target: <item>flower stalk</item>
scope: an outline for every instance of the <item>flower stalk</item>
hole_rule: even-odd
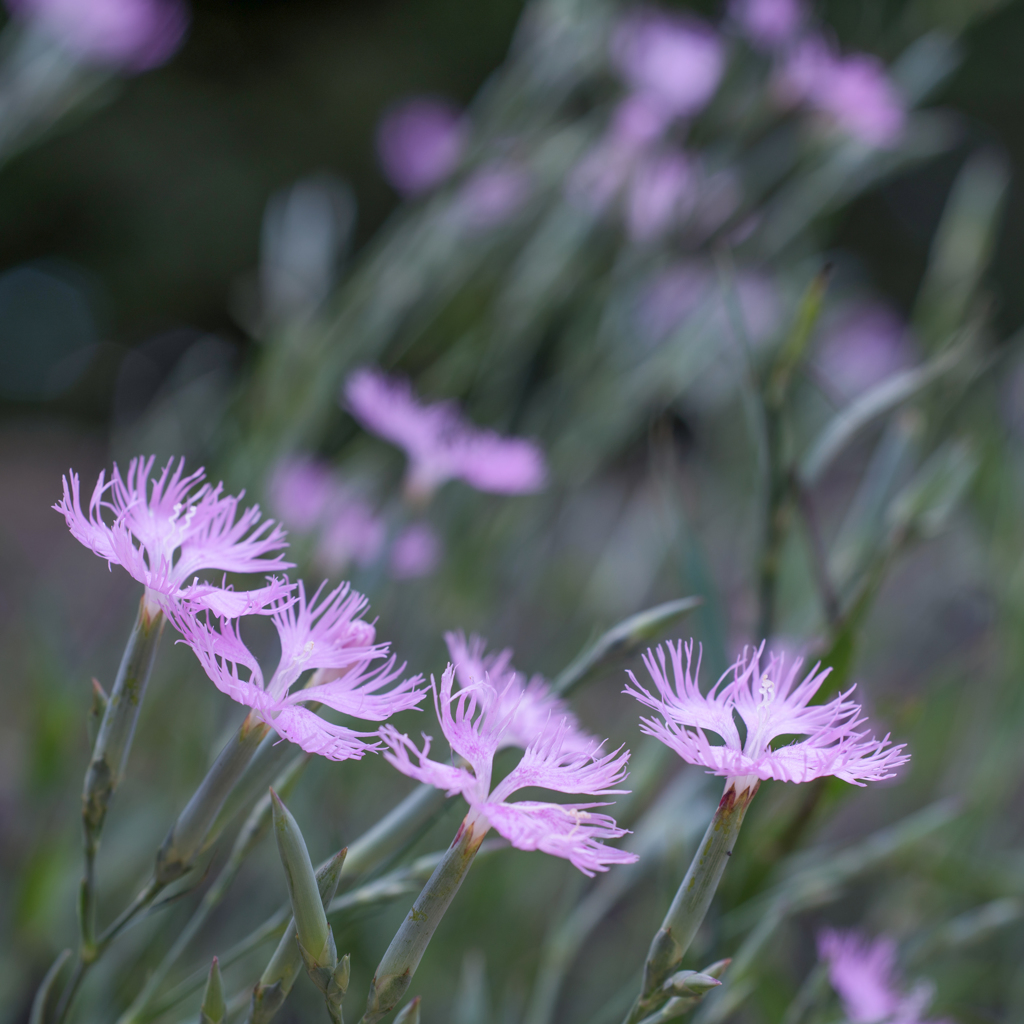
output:
[[[682,979],[675,973],[706,914],[732,852],[747,810],[759,786],[758,778],[727,779],[725,790],[713,818],[665,917],[651,944],[645,965],[641,991],[623,1024],[635,1024],[659,1012],[671,998],[691,998],[701,993],[693,992],[685,974]],[[687,988],[687,993],[677,992],[677,980]]]
[[[154,876],[159,883],[166,885],[183,875],[191,867],[223,805],[269,732],[271,728],[251,711],[243,721],[238,731],[227,743],[168,833],[157,855]]]
[[[361,1024],[374,1024],[391,1011],[403,997],[438,925],[461,885],[487,831],[486,821],[472,820],[472,813],[462,824],[450,847],[427,882],[385,953],[374,975],[367,999],[367,1005]]]
[[[104,821],[112,796],[123,777],[141,706],[152,670],[158,645],[165,623],[164,615],[147,593],[141,598],[138,614],[123,655],[115,681],[103,712],[83,787],[83,832],[85,868],[80,890],[79,917],[81,934],[80,957],[84,964],[92,963],[98,953],[96,938],[94,865]]]

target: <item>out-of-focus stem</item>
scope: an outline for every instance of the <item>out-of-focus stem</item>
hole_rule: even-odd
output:
[[[623,1024],[634,1024],[659,1010],[673,994],[663,990],[665,982],[679,966],[706,914],[730,857],[746,812],[759,786],[758,779],[727,779],[725,792],[659,930],[652,941],[645,965],[641,992]]]
[[[184,874],[192,865],[211,827],[228,795],[235,786],[271,728],[254,713],[250,712],[243,721],[238,731],[226,744],[172,827],[158,852],[154,876],[164,886]]]
[[[393,1009],[404,995],[435,930],[462,883],[487,831],[486,822],[472,821],[472,813],[462,824],[453,842],[422,890],[382,958],[372,980],[362,1024],[374,1024]]]
[[[80,928],[79,954],[74,971],[62,994],[55,1013],[55,1024],[61,1024],[67,1016],[76,993],[89,968],[100,954],[103,944],[96,934],[95,860],[106,815],[112,796],[123,777],[141,706],[152,670],[166,618],[147,592],[140,601],[137,617],[127,643],[112,690],[103,712],[83,786],[83,838],[84,870],[79,892],[78,913]]]
[[[148,978],[129,1008],[119,1020],[117,1024],[139,1024],[150,1016],[148,1009],[169,971],[188,947],[214,908],[219,904],[241,868],[244,861],[269,830],[271,819],[271,803],[269,792],[255,807],[236,838],[230,854],[225,864],[174,943]],[[275,782],[274,789],[286,797],[292,792],[312,755],[303,753],[296,756]],[[226,968],[230,963],[221,958]]]

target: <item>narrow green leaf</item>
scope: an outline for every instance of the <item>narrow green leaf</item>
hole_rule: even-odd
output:
[[[34,997],[30,1013],[29,1024],[48,1024],[52,1010],[55,1005],[57,994],[55,989],[57,980],[62,969],[72,954],[70,949],[64,949],[56,958],[44,977]]]

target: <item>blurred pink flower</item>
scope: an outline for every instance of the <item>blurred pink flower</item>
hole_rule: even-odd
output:
[[[624,779],[629,752],[620,750],[601,756],[565,749],[565,726],[538,735],[526,749],[518,765],[492,791],[491,787],[493,755],[507,742],[510,717],[490,683],[483,679],[453,694],[455,669],[449,664],[443,676],[439,694],[434,682],[435,703],[441,727],[453,753],[465,760],[466,766],[429,759],[431,738],[424,733],[422,750],[407,736],[385,724],[379,734],[391,749],[383,755],[400,772],[453,794],[461,792],[471,807],[466,824],[480,824],[484,832],[491,826],[520,850],[539,850],[567,859],[588,877],[612,864],[635,862],[635,854],[605,846],[602,841],[626,835],[610,816],[591,810],[604,804],[559,804],[536,801],[507,802],[515,792],[531,786],[567,793],[606,795],[623,791],[611,788]]]
[[[451,103],[436,97],[420,96],[401,101],[386,111],[377,128],[376,145],[379,161],[386,177],[396,190],[404,195],[415,196],[430,190],[448,178],[458,165],[466,145],[466,125],[460,113]]]
[[[379,371],[368,368],[352,372],[345,385],[344,398],[350,411],[363,426],[403,449],[408,457],[407,487],[413,496],[426,497],[448,479],[461,479],[478,490],[508,494],[536,491],[543,486],[546,475],[545,459],[539,447],[527,439],[504,437],[492,431],[478,428],[464,420],[453,402],[420,403],[407,380],[389,377]]]
[[[496,226],[506,221],[520,210],[529,199],[532,189],[530,178],[524,169],[511,164],[494,163],[479,168],[462,184],[455,201],[459,217],[468,227],[482,229]]]
[[[701,21],[652,8],[632,10],[621,18],[612,35],[611,44],[612,64],[633,90],[652,97],[674,116],[686,117],[699,113],[713,96],[724,69],[723,45],[716,33]]]
[[[366,599],[343,584],[321,598],[324,585],[307,601],[301,580],[295,602],[280,602],[271,616],[280,638],[281,652],[278,665],[268,682],[259,663],[241,639],[238,620],[214,619],[207,613],[198,614],[185,603],[172,614],[173,621],[215,685],[234,700],[250,708],[283,737],[306,750],[335,760],[358,759],[380,747],[365,734],[324,720],[302,704],[312,700],[354,718],[378,722],[420,704],[426,693],[420,675],[396,682],[406,666],[396,667],[393,655],[384,665],[373,665],[387,655],[388,644],[375,644],[374,627],[360,617],[367,607]],[[308,669],[318,669],[307,686],[291,691],[294,685]]]
[[[424,577],[432,573],[439,563],[441,556],[441,543],[435,531],[425,522],[416,522],[407,526],[396,538],[390,554],[390,573],[394,579],[408,579]]]
[[[661,152],[640,161],[631,178],[626,208],[627,231],[632,241],[639,243],[652,241],[668,231],[694,201],[694,173],[684,154],[676,152]]]
[[[913,357],[906,326],[892,310],[881,304],[862,305],[844,315],[827,334],[814,361],[828,382],[846,399],[852,398],[893,374],[909,367]]]
[[[732,18],[746,37],[756,46],[763,49],[775,49],[792,41],[800,29],[808,13],[802,0],[733,0],[729,8]]]
[[[63,514],[73,536],[97,555],[123,567],[147,588],[147,595],[163,609],[184,598],[222,615],[250,614],[292,590],[290,584],[273,581],[266,587],[246,593],[199,582],[196,574],[206,569],[240,573],[272,572],[292,566],[279,554],[265,557],[286,546],[285,531],[271,520],[260,521],[259,507],[254,505],[237,515],[243,492],[237,496],[223,495],[223,484],[205,484],[203,468],[183,477],[184,458],[174,470],[172,458],[156,479],[150,479],[155,457],[132,459],[124,478],[115,464],[109,481],[102,471],[91,497],[87,516],[81,509],[79,477],[73,471],[63,480],[64,498],[52,507]]]
[[[927,982],[919,982],[911,992],[904,994],[899,989],[899,981],[896,971],[896,944],[890,937],[882,936],[873,941],[856,931],[838,931],[826,929],[818,934],[818,953],[821,960],[827,962],[831,984],[840,997],[844,1012],[851,1024],[952,1024],[948,1021],[927,1021],[922,1017],[933,997],[933,987]]]
[[[754,779],[804,782],[830,775],[856,785],[894,777],[895,769],[909,761],[902,745],[890,746],[888,735],[881,742],[856,729],[865,721],[860,705],[848,700],[853,688],[822,705],[809,705],[831,669],[819,672],[817,665],[799,682],[802,659],[794,659],[787,668],[784,657],[771,655],[763,671],[760,665],[764,647],[748,648],[730,670],[703,696],[696,682],[700,659],[691,674],[693,642],[668,644],[673,680],[669,680],[665,650],[661,646],[644,654],[644,663],[659,693],[655,696],[640,686],[632,672],[628,673],[633,684],[624,690],[661,714],[663,719],[642,719],[642,730],[672,748],[689,763],[703,765],[715,774],[749,785]],[[797,735],[805,738],[773,749],[770,742],[778,737]],[[741,739],[736,719],[743,722],[746,739]],[[712,744],[708,732],[722,738],[722,744]]]
[[[562,730],[562,749],[583,753],[596,753],[602,744],[582,729],[577,718],[566,703],[552,692],[550,685],[538,674],[528,681],[511,666],[512,649],[485,654],[486,640],[473,634],[469,639],[461,632],[446,632],[445,637],[460,689],[472,688],[479,681],[487,681],[492,689],[480,690],[476,696],[481,702],[493,698],[495,704],[486,706],[488,712],[501,719],[507,719],[501,742],[502,746],[525,748],[547,733]]]
[[[340,488],[335,493],[325,514],[315,553],[316,562],[331,575],[341,572],[352,562],[364,567],[374,562],[380,554],[384,544],[386,533],[385,523],[375,513],[371,506],[360,496]]]
[[[317,525],[323,517],[336,491],[336,481],[329,465],[307,458],[288,457],[279,461],[272,472],[268,485],[268,498],[274,512],[292,528],[301,532],[307,532]]]
[[[190,20],[189,9],[184,0],[6,0],[7,6],[16,17],[35,24],[68,51],[88,61],[132,72],[146,71],[166,62],[180,47]]]
[[[898,143],[904,132],[906,117],[905,105],[880,60],[870,54],[856,53],[842,58],[821,36],[808,36],[787,55],[776,84],[776,90],[786,103],[801,102],[827,116],[845,133],[871,146],[886,148]]]

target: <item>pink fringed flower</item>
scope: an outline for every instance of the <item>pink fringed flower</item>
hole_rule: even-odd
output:
[[[890,937],[882,936],[873,941],[855,931],[843,932],[825,928],[818,936],[818,957],[827,963],[831,984],[840,997],[845,1015],[852,1024],[952,1024],[948,1021],[927,1021],[922,1017],[933,997],[933,986],[927,981],[918,982],[909,993],[901,992],[896,967],[896,944]]]
[[[478,428],[463,420],[454,402],[425,404],[418,401],[408,381],[389,377],[377,370],[363,369],[351,374],[345,386],[344,397],[350,410],[363,426],[405,450],[409,460],[407,483],[410,493],[418,497],[427,497],[446,480],[459,478],[481,491],[509,494],[534,491],[543,486],[546,474],[544,457],[537,445],[527,439],[503,437],[492,431]]]
[[[692,666],[693,642],[668,644],[669,658],[662,647],[647,652],[643,659],[659,693],[653,696],[629,673],[632,683],[624,691],[660,713],[664,718],[642,719],[642,730],[672,748],[689,763],[703,765],[715,774],[741,781],[738,790],[756,780],[774,779],[790,782],[806,782],[829,774],[856,785],[893,777],[896,769],[910,759],[902,752],[905,745],[890,746],[888,736],[879,741],[857,728],[865,721],[859,705],[848,699],[854,688],[823,705],[809,704],[831,670],[818,671],[817,665],[800,680],[802,659],[796,657],[787,667],[784,656],[769,656],[766,668],[760,668],[764,645],[748,650],[705,696],[696,684],[699,664]],[[772,741],[782,736],[801,736],[805,738],[772,749]],[[736,718],[743,722],[746,738],[741,738]],[[714,743],[709,736],[717,736],[724,742]],[[667,670],[671,660],[672,680]]]
[[[185,604],[174,613],[173,620],[214,684],[232,699],[252,709],[280,735],[308,751],[336,760],[357,759],[379,747],[368,734],[326,721],[302,704],[313,701],[355,718],[377,722],[418,705],[426,694],[420,675],[396,682],[406,666],[395,667],[394,656],[380,666],[374,664],[387,656],[388,644],[374,644],[374,627],[360,617],[367,607],[367,600],[344,584],[322,597],[323,584],[308,601],[300,581],[295,602],[280,602],[271,617],[280,638],[281,652],[278,666],[269,680],[241,638],[238,622],[195,613]],[[305,688],[292,689],[309,669],[318,670]]]
[[[490,689],[482,689],[476,696],[482,702],[493,697],[495,704],[487,709],[498,717],[507,720],[502,739],[502,746],[526,748],[544,733],[562,730],[562,749],[583,753],[597,752],[601,745],[597,739],[582,729],[575,715],[564,701],[554,693],[541,675],[535,675],[528,681],[511,666],[512,649],[485,653],[486,640],[473,634],[469,639],[461,632],[446,632],[445,638],[460,688],[469,690],[482,680],[490,684]]]
[[[530,743],[518,765],[495,788],[491,788],[493,755],[508,743],[508,734],[514,714],[507,711],[491,684],[482,680],[453,694],[455,668],[450,664],[443,675],[439,694],[435,685],[435,701],[441,728],[451,748],[465,763],[444,763],[428,758],[432,738],[425,735],[422,750],[407,736],[385,724],[379,734],[391,749],[383,756],[400,772],[453,794],[462,793],[471,808],[466,823],[486,829],[493,827],[520,850],[540,850],[564,858],[588,876],[616,864],[636,861],[635,854],[605,846],[603,842],[626,834],[609,815],[593,811],[604,803],[560,804],[537,801],[507,802],[515,792],[531,786],[566,793],[605,795],[622,791],[612,788],[624,779],[629,752],[620,750],[599,757],[565,748],[566,726],[542,732]]]
[[[435,531],[426,522],[415,522],[410,524],[396,537],[390,553],[389,565],[391,576],[395,579],[409,579],[420,578],[431,574],[440,562],[442,553],[441,542]]]
[[[652,97],[673,116],[689,117],[703,109],[716,90],[724,69],[724,54],[721,40],[711,28],[698,20],[647,8],[631,11],[622,18],[611,37],[611,57],[616,70],[634,90]]]
[[[219,615],[234,616],[254,613],[290,592],[292,585],[274,581],[259,590],[238,592],[198,581],[197,574],[204,570],[240,573],[275,571],[293,565],[274,552],[286,546],[284,530],[269,519],[261,523],[258,505],[237,513],[242,495],[223,495],[223,485],[205,483],[202,468],[185,477],[183,458],[175,470],[172,458],[156,478],[151,478],[155,457],[133,459],[124,478],[115,464],[109,481],[102,471],[92,494],[87,515],[81,510],[79,477],[72,471],[63,481],[64,497],[52,507],[63,514],[73,536],[97,555],[123,567],[147,588],[147,596],[165,610],[179,600],[188,600]]]
[[[189,23],[189,10],[183,0],[5,0],[14,15],[38,26],[68,51],[88,61],[133,72],[141,72],[165,63],[179,49]]]
[[[437,97],[421,96],[401,101],[385,113],[377,129],[376,144],[380,163],[389,182],[403,195],[414,196],[430,190],[448,177],[457,166],[466,144],[466,126],[457,109],[449,103]]]

